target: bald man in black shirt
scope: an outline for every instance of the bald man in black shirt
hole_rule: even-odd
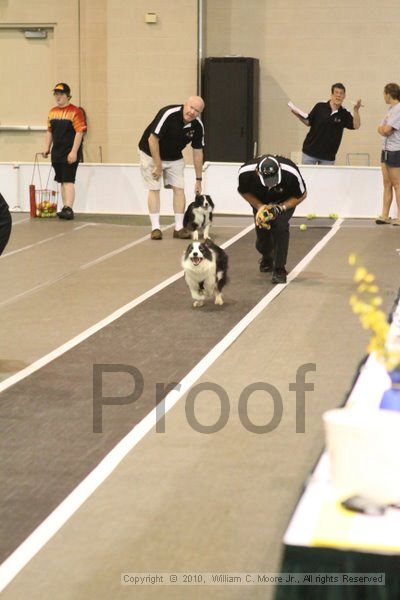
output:
[[[203,148],[204,144],[204,129],[200,116],[204,106],[204,100],[198,96],[192,96],[182,105],[170,105],[162,108],[145,130],[139,143],[139,149],[141,172],[145,186],[148,190],[148,206],[152,229],[151,234],[151,240],[162,240],[159,217],[160,209],[160,190],[163,181],[165,188],[173,188],[173,205],[175,216],[175,229],[172,237],[180,239],[187,239],[191,237],[190,232],[183,227],[183,220],[185,209],[184,178],[184,163],[182,150],[190,143],[193,150],[193,162],[196,175],[195,193],[201,193],[202,187]]]

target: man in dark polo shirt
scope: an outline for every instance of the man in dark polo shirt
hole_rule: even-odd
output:
[[[310,164],[333,165],[341,142],[344,128],[354,130],[360,127],[360,119],[359,110],[361,106],[361,100],[358,100],[354,107],[354,116],[342,106],[345,96],[345,86],[341,83],[334,83],[331,88],[331,98],[326,102],[320,102],[316,104],[306,118],[304,118],[292,110],[293,114],[302,122],[311,128],[304,141],[302,151],[302,164]]]
[[[287,258],[289,243],[289,221],[293,214],[296,206],[305,199],[307,195],[305,183],[296,165],[290,160],[280,156],[267,154],[253,159],[242,165],[239,171],[239,182],[238,191],[247,202],[252,206],[256,224],[256,248],[262,256],[260,260],[260,272],[266,272],[273,271],[272,283],[286,283],[287,272],[285,267]],[[266,222],[265,217],[267,213],[270,220]]]
[[[198,96],[192,96],[182,105],[170,105],[161,109],[150,124],[146,128],[139,142],[139,153],[141,172],[145,186],[148,190],[148,206],[151,223],[151,240],[162,240],[162,234],[160,224],[160,191],[163,179],[164,187],[173,189],[173,206],[175,217],[175,228],[173,238],[186,239],[190,238],[190,234],[183,226],[183,220],[185,209],[184,178],[184,163],[182,151],[188,143],[192,145],[193,153],[193,161],[196,177],[194,193],[200,194],[202,189],[203,148],[204,144],[204,129],[200,116],[204,108],[204,100]]]

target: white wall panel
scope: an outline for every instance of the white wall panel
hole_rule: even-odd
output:
[[[342,217],[359,217],[372,218],[381,212],[382,185],[380,167],[344,167],[300,166],[308,191],[308,198],[295,210],[298,217],[313,213],[319,216],[327,216],[333,212]],[[143,186],[138,165],[92,164],[81,164],[77,173],[75,212],[96,213],[147,214],[147,193]],[[250,207],[237,191],[237,175],[240,164],[228,163],[206,163],[203,177],[204,191],[212,196],[216,206],[216,213],[227,214],[250,214]],[[11,208],[18,207],[24,211],[29,211],[29,187],[32,177],[33,163],[2,163],[0,167],[0,191],[5,197]],[[194,168],[188,165],[185,174],[185,187],[187,202],[192,201],[195,178]],[[161,212],[165,215],[172,215],[172,190],[163,190],[161,194]],[[42,185],[46,184],[50,165],[41,163]],[[39,180],[36,174],[35,183],[39,188]],[[54,186],[51,173],[50,182]]]

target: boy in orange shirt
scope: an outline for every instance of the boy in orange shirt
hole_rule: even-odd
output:
[[[82,160],[82,141],[87,128],[84,114],[81,108],[77,107],[70,103],[71,95],[70,87],[65,83],[58,83],[53,90],[56,106],[51,109],[48,116],[48,128],[46,136],[45,150],[42,154],[46,158],[51,150],[51,159],[55,174],[55,180],[61,184],[61,193],[64,207],[57,214],[59,218],[70,220],[74,218],[73,205],[75,197],[75,181],[78,165]]]

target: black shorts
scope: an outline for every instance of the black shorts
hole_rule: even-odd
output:
[[[59,183],[74,183],[75,181],[77,168],[79,163],[77,162],[70,164],[66,162],[60,163],[52,163],[53,169],[54,167],[55,175],[54,180]]]
[[[400,168],[400,151],[394,151],[382,150],[381,155],[381,162],[386,164],[389,167],[396,168]]]

